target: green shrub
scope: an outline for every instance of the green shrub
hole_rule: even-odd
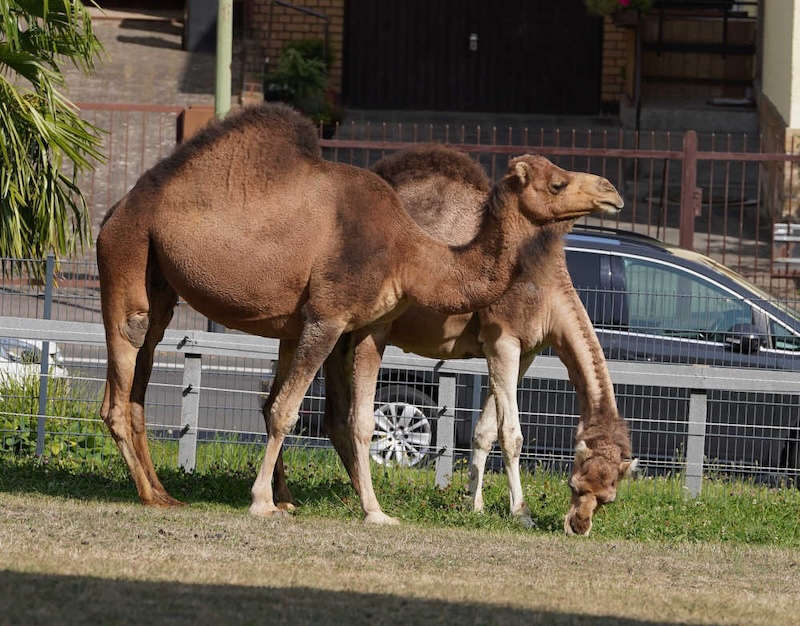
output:
[[[48,384],[45,429],[47,433],[44,452],[48,457],[71,458],[77,462],[98,461],[115,452],[115,446],[98,415],[98,402],[82,399],[88,396],[86,388],[73,380],[62,378],[51,378]],[[9,453],[20,456],[35,454],[38,414],[39,376],[32,375],[21,378],[4,377],[0,379],[0,453]]]
[[[331,99],[327,91],[330,65],[333,61],[333,55],[320,39],[304,39],[288,43],[282,50],[274,68],[265,75],[264,82],[264,98],[269,101],[282,101],[291,105],[312,119],[315,123],[332,124],[341,119],[341,112]]]

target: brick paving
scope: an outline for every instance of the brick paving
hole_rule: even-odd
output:
[[[186,106],[192,104],[214,104],[214,53],[189,53],[181,48],[182,25],[178,15],[168,12],[152,12],[148,14],[117,12],[108,12],[105,17],[97,17],[97,12],[93,11],[95,32],[105,48],[105,52],[94,73],[88,76],[73,67],[65,66],[68,96],[75,102],[111,102]]]

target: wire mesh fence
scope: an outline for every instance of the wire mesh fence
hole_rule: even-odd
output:
[[[712,359],[692,361],[705,367],[699,370],[682,360],[673,363],[651,359],[608,361],[619,411],[630,427],[634,454],[642,460],[643,475],[653,479],[654,488],[684,488],[689,441],[699,422],[691,407],[699,394],[703,400],[701,463],[704,477],[728,482],[735,479],[771,488],[798,484],[800,477],[800,351],[793,355],[792,368],[778,369],[774,360],[746,370],[740,361],[723,367]],[[68,326],[93,335],[91,340],[63,340],[65,326],[33,332],[18,318],[3,317],[0,333],[22,337],[0,339],[0,438],[3,454],[30,455],[36,450],[37,424],[43,420],[44,456],[75,459],[90,464],[106,462],[118,453],[99,416],[106,365],[102,326],[79,322]],[[233,357],[211,350],[204,353],[196,391],[199,399],[194,425],[186,424],[185,352],[174,338],[191,331],[175,332],[157,352],[146,403],[147,424],[155,456],[162,462],[176,466],[187,429],[194,433],[197,449],[192,467],[202,471],[217,465],[251,467],[259,461],[266,438],[262,409],[273,378],[277,347],[253,347],[261,356]],[[471,453],[471,436],[489,391],[486,367],[482,361],[449,361],[444,371],[441,363],[406,355],[401,358],[391,351],[380,372],[374,406],[375,428],[370,456],[378,466],[427,468],[447,459],[448,472],[465,473]],[[575,431],[582,417],[581,402],[561,365],[547,351],[537,359],[520,382],[517,399],[523,437],[522,466],[567,472],[572,462]],[[316,376],[303,401],[300,416],[287,445],[308,448],[330,447],[324,425],[325,379],[323,371]],[[40,378],[37,370],[44,344],[33,336],[55,338],[48,345],[52,360],[45,410],[39,403]],[[452,398],[442,397],[442,374],[448,370],[454,379]],[[503,470],[503,457],[496,445],[488,461],[490,470]],[[198,333],[218,343],[236,339],[238,335]],[[453,419],[442,421],[449,407]]]

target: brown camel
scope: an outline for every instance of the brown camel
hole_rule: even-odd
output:
[[[482,483],[486,457],[499,436],[509,482],[511,513],[530,526],[530,512],[524,500],[519,477],[519,460],[522,442],[516,398],[517,382],[539,351],[551,344],[567,366],[581,405],[581,420],[576,439],[576,457],[570,485],[573,490],[573,504],[565,520],[565,531],[587,534],[596,505],[614,500],[617,481],[636,466],[630,459],[630,442],[626,423],[620,418],[602,350],[568,273],[563,248],[563,236],[572,226],[576,218],[540,220],[520,272],[500,301],[476,313],[449,315],[414,305],[392,322],[387,341],[407,351],[438,359],[486,356],[490,373],[491,390],[474,433],[470,483],[475,510],[483,510]],[[395,188],[412,217],[433,237],[457,246],[472,239],[486,208],[486,199],[496,198],[482,169],[462,153],[439,147],[426,147],[397,153],[378,162],[373,169]],[[369,476],[368,454],[373,427],[372,409],[373,385],[384,341],[371,337],[369,342],[344,338],[326,361],[326,427],[356,487],[368,518],[380,511]],[[544,193],[562,193],[584,176],[562,170],[540,156],[534,160],[537,173],[544,179],[559,181],[557,188],[548,187]],[[275,484],[285,498],[289,498],[280,466]],[[615,203],[620,207],[623,201],[617,196]]]
[[[452,313],[478,309],[498,299],[509,285],[542,210],[537,196],[540,186],[555,188],[561,181],[538,178],[535,160],[524,158],[514,161],[497,194],[514,201],[490,203],[474,240],[456,248],[429,238],[406,212],[390,186],[372,172],[323,160],[312,124],[293,110],[278,104],[244,110],[208,127],[144,174],[129,193],[108,212],[96,243],[108,354],[107,382],[101,412],[130,470],[143,503],[161,505],[175,504],[156,476],[146,441],[144,400],[155,348],[171,317],[178,295],[207,317],[231,328],[282,339],[283,363],[269,418],[269,436],[264,459],[252,490],[251,513],[269,516],[282,511],[273,503],[271,479],[282,442],[295,423],[302,398],[313,377],[343,332],[360,331],[369,336],[371,326],[384,324],[412,303]],[[618,197],[609,184],[596,177],[584,177],[579,184],[554,196],[546,209],[566,219],[617,203]]]

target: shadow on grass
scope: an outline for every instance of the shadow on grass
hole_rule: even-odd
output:
[[[328,624],[369,625],[428,623],[433,624],[616,624],[634,626],[655,623],[611,616],[592,616],[521,609],[483,604],[472,604],[410,598],[395,595],[329,591],[303,587],[283,588],[114,580],[94,577],[24,573],[0,570],[0,622],[12,624],[111,624],[168,623],[177,625],[212,624]]]

